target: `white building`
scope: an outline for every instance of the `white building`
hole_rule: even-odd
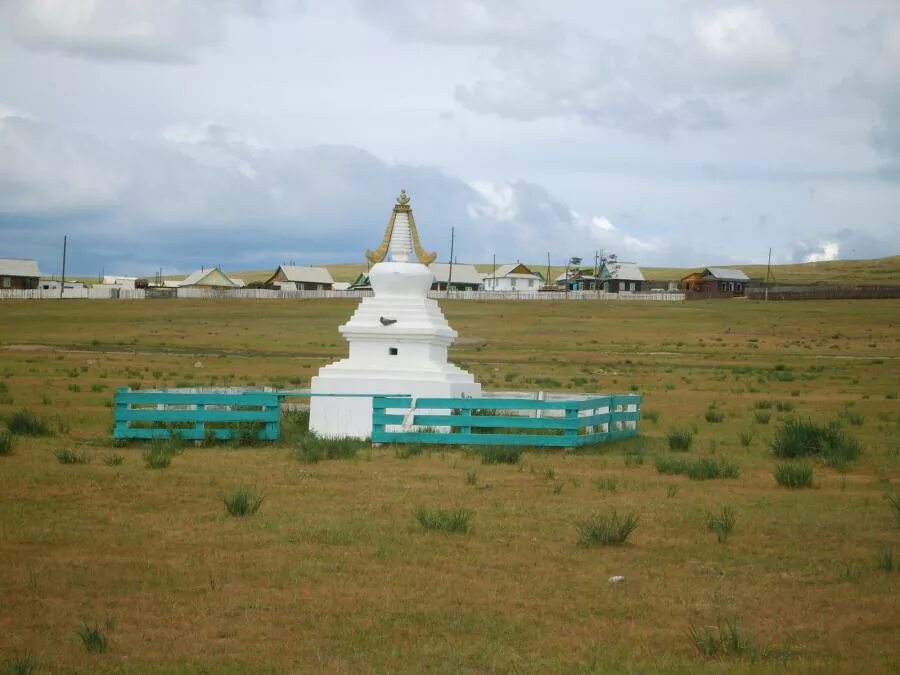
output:
[[[115,286],[122,289],[133,290],[135,289],[135,283],[138,277],[111,275],[103,275],[102,285],[107,286]]]
[[[501,265],[489,274],[483,276],[484,291],[514,291],[535,292],[539,290],[544,283],[543,278],[529,269],[526,265],[520,263]]]

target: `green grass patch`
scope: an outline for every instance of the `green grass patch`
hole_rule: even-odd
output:
[[[688,429],[673,429],[667,433],[666,437],[668,442],[669,449],[675,451],[686,451],[690,449],[693,439],[693,432]]]
[[[449,533],[467,533],[470,528],[471,511],[465,509],[445,509],[441,508],[429,509],[424,506],[420,506],[415,515],[418,522],[424,530],[434,530]]]
[[[781,486],[794,489],[812,487],[813,481],[813,470],[811,466],[807,464],[795,463],[781,463],[775,468],[774,475],[777,483]]]
[[[313,464],[325,460],[354,459],[360,450],[369,446],[368,441],[351,438],[345,438],[333,439],[320,437],[313,433],[307,433],[300,437],[295,446],[293,453],[294,458],[304,463]]]
[[[771,443],[771,447],[775,456],[788,459],[800,457],[821,456],[827,464],[840,469],[860,455],[860,447],[857,441],[846,434],[839,422],[835,420],[825,424],[819,424],[810,420],[790,419],[778,428]]]
[[[518,464],[523,453],[523,449],[519,447],[509,446],[481,446],[476,449],[474,453],[481,457],[481,463],[486,465],[503,464]]]
[[[86,622],[82,627],[76,631],[77,634],[81,640],[84,647],[89,653],[102,653],[106,651],[108,644],[108,640],[105,634],[97,623],[90,627]]]
[[[655,458],[655,466],[658,473],[669,475],[685,475],[692,480],[706,480],[724,478],[738,478],[740,471],[737,465],[727,460],[723,459],[717,461],[709,458],[702,458],[695,460],[683,459],[660,455]]]
[[[257,512],[264,500],[264,496],[252,492],[245,488],[239,488],[230,494],[223,497],[225,507],[228,514],[232,516],[241,517],[254,514]]]
[[[632,513],[620,517],[616,510],[612,510],[609,514],[597,514],[576,522],[575,525],[578,532],[578,543],[585,547],[601,545],[623,545],[638,526],[638,517]]]
[[[751,638],[742,632],[737,619],[721,621],[717,626],[698,627],[692,624],[689,629],[690,638],[698,654],[706,658],[719,658],[726,657],[747,658],[756,661],[756,649]]]
[[[758,424],[764,425],[768,424],[771,419],[771,413],[767,411],[756,410],[753,415],[754,421]]]
[[[731,507],[726,505],[722,508],[721,512],[716,514],[710,512],[707,516],[707,527],[716,534],[718,543],[725,543],[732,532],[736,521],[736,516],[734,511]]]
[[[54,455],[60,464],[88,464],[91,458],[84,452],[78,453],[68,449],[54,450]]]
[[[25,408],[21,408],[11,414],[7,420],[7,427],[10,432],[18,435],[37,436],[48,436],[52,433],[46,421],[29,410]]]
[[[10,431],[0,430],[0,456],[12,455],[15,441],[15,437]]]

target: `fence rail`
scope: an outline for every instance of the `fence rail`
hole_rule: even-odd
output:
[[[418,443],[484,445],[517,445],[572,448],[637,435],[640,416],[641,396],[636,394],[625,394],[566,400],[544,401],[507,398],[422,398],[373,396],[373,422],[372,441],[378,443]]]
[[[260,440],[277,441],[280,435],[280,400],[277,392],[238,392],[132,391],[127,388],[119,388],[114,395],[114,421],[113,438],[118,440],[164,438],[176,435],[189,440],[202,440],[214,435],[218,439],[229,439],[250,434]]]

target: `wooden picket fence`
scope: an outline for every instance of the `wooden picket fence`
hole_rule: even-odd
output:
[[[578,397],[568,400],[529,400],[509,398],[421,398],[382,396],[373,396],[373,424],[372,441],[378,443],[413,443],[487,445],[517,445],[573,448],[637,435],[640,416],[641,396],[636,394]]]
[[[119,388],[114,395],[114,421],[113,438],[117,440],[167,438],[176,435],[187,440],[203,440],[211,436],[221,440],[250,437],[266,441],[277,441],[280,435],[280,398],[277,392],[238,391],[133,391],[127,388]]]

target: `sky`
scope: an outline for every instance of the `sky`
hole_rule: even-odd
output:
[[[364,261],[364,251],[378,246],[400,188],[408,190],[424,247],[447,261],[453,227],[458,262],[564,262],[574,255],[591,261],[598,250],[647,266],[700,266],[767,262],[792,262],[875,257],[900,254],[900,4],[895,0],[764,0],[732,3],[703,0],[157,0],[0,0],[0,257],[36,258],[45,274],[59,273],[63,235],[69,238],[68,270],[78,274],[174,274],[219,264],[229,270],[273,269],[281,263],[314,264]]]

